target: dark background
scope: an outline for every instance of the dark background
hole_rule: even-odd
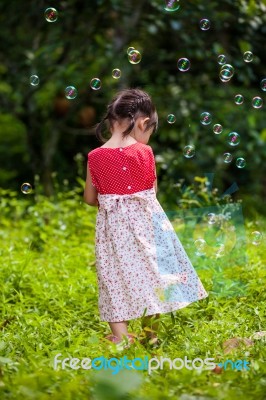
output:
[[[159,115],[159,130],[148,142],[153,148],[156,159],[158,180],[158,196],[168,202],[169,207],[176,202],[177,193],[174,185],[182,178],[187,186],[192,183],[195,177],[213,173],[213,186],[218,188],[220,195],[235,183],[239,189],[235,194],[235,198],[242,198],[246,213],[257,211],[263,213],[266,194],[265,162],[266,156],[265,94],[260,87],[261,80],[266,77],[265,68],[265,58],[266,6],[265,1],[200,1],[180,2],[180,10],[171,13],[164,11],[165,1],[144,1],[140,0],[116,1],[32,1],[23,2],[3,0],[0,5],[0,26],[1,32],[0,57],[0,188],[20,190],[22,182],[36,183],[36,176],[40,178],[38,186],[49,196],[55,192],[53,176],[57,175],[57,191],[67,179],[71,186],[79,185],[77,177],[86,178],[87,153],[100,145],[95,136],[93,128],[103,115],[106,107],[117,90],[127,87],[138,87],[147,91],[152,97]],[[229,63],[235,67],[235,74],[229,83],[222,83],[219,78],[220,67],[217,62],[218,54],[225,54]],[[133,65],[128,62],[127,49],[130,45],[136,48],[143,54],[140,64]],[[44,17],[44,10],[48,7],[55,7],[60,15],[55,23],[48,23]],[[235,148],[230,147],[225,140],[230,131],[237,131],[241,137],[240,145]],[[191,63],[190,71],[182,73],[177,68],[177,60],[181,57],[187,57]],[[74,85],[79,92],[75,100],[66,100],[64,90],[68,85]],[[196,156],[187,160],[183,155],[183,147],[194,143],[196,150]],[[205,111],[212,113],[212,123],[206,127],[200,124],[200,114]],[[250,103],[254,96],[262,97],[265,105],[260,109],[254,109]],[[90,87],[90,80],[95,77],[101,78],[102,88],[94,92]],[[207,31],[201,31],[199,21],[203,18],[209,18],[212,27]],[[248,163],[244,169],[238,169],[235,164],[236,157],[244,157]],[[234,154],[234,159],[230,165],[223,162],[223,154],[226,150]],[[251,63],[244,62],[243,53],[248,50],[252,51],[255,57]],[[211,129],[215,123],[220,123],[224,129],[222,134],[216,136]],[[34,87],[29,84],[29,77],[36,73],[40,79],[40,84]],[[234,96],[240,92],[245,98],[243,105],[234,105]],[[113,68],[119,68],[122,72],[121,78],[116,80],[111,77]],[[173,125],[167,124],[167,116],[170,112],[176,115],[176,121]]]

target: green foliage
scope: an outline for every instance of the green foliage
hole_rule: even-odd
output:
[[[264,391],[265,361],[265,348],[263,340],[257,340],[252,348],[238,348],[232,355],[225,355],[222,350],[222,342],[233,337],[250,337],[254,332],[262,330],[266,301],[264,288],[266,282],[265,267],[265,243],[255,247],[248,239],[246,249],[248,261],[242,264],[232,260],[233,265],[228,272],[226,257],[215,260],[206,257],[198,273],[210,297],[172,313],[161,315],[161,322],[158,334],[164,344],[156,350],[149,350],[138,343],[127,350],[120,350],[102,340],[109,332],[108,324],[100,321],[98,310],[98,292],[94,250],[95,208],[86,205],[82,198],[84,181],[79,177],[77,188],[73,190],[65,180],[63,192],[56,192],[49,200],[40,189],[40,185],[29,195],[2,189],[0,195],[0,236],[1,240],[0,257],[0,290],[1,294],[0,311],[0,399],[82,399],[87,398],[97,400],[114,399],[123,400],[166,399],[179,398],[183,395],[205,396],[217,399],[234,399],[240,392],[250,399],[262,400]],[[233,371],[229,369],[218,375],[210,371],[171,370],[166,362],[163,369],[151,372],[122,370],[116,376],[109,370],[95,371],[91,370],[53,369],[54,356],[61,353],[63,357],[94,358],[102,356],[109,358],[126,356],[130,359],[147,356],[189,359],[212,357],[219,363],[229,358],[233,360],[244,359],[250,361],[250,371]],[[206,193],[206,179],[197,177],[195,181],[194,191],[201,201],[199,208],[218,200],[215,193]],[[259,218],[245,222],[248,237],[253,230],[265,231],[266,220]],[[182,193],[180,206],[188,212],[191,187],[187,187]],[[130,321],[129,331],[141,333],[141,320]],[[244,294],[232,290],[240,276],[245,286]],[[191,237],[182,237],[182,244],[190,252]],[[176,232],[181,226],[174,224]],[[54,187],[58,182],[54,176]]]

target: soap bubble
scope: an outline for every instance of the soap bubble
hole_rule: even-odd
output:
[[[257,109],[262,107],[263,103],[263,101],[261,97],[256,96],[256,98],[255,96],[252,100],[252,104],[253,108],[256,108]]]
[[[136,49],[133,47],[129,47],[127,50],[127,54],[128,54],[132,51]]]
[[[231,153],[226,152],[223,156],[224,156],[224,162],[226,163],[230,163],[232,161],[233,157]]]
[[[165,5],[164,10],[169,12],[173,12],[178,10],[180,7],[179,0],[165,0]]]
[[[58,17],[58,11],[54,8],[47,8],[45,11],[44,16],[45,14],[45,18],[47,22],[53,22],[57,21]]]
[[[186,58],[180,58],[177,63],[177,64],[178,69],[182,72],[185,72],[189,70],[190,69],[190,65],[191,65],[189,60]]]
[[[137,64],[141,61],[142,57],[140,52],[138,50],[134,49],[135,50],[131,50],[128,54],[128,59],[131,64]]]
[[[261,89],[264,91],[266,91],[266,78],[262,79],[262,80],[260,84]]]
[[[234,67],[233,67],[229,64],[224,64],[221,69],[220,76],[221,77],[224,79],[231,79],[234,74]]]
[[[210,27],[210,21],[207,19],[202,19],[199,24],[200,25],[200,29],[206,31],[204,30],[208,30]]]
[[[21,190],[23,194],[30,194],[32,191],[32,187],[30,183],[23,183],[21,186]]]
[[[239,134],[235,132],[232,132],[228,134],[228,138],[227,141],[230,146],[237,146],[240,142],[240,136]]]
[[[229,71],[225,73],[222,71],[220,71],[219,76],[220,80],[223,82],[229,82],[232,76],[230,77],[226,77],[226,75],[230,76],[231,75],[230,71]]]
[[[211,224],[215,224],[216,220],[216,215],[213,213],[209,213],[207,217],[208,221],[208,224],[213,225]]]
[[[222,133],[223,129],[222,125],[218,124],[215,124],[213,127],[213,131],[215,134],[219,134]]]
[[[101,80],[98,78],[93,78],[90,83],[90,85],[91,89],[95,90],[99,90],[101,87]]]
[[[196,246],[197,250],[202,251],[205,249],[207,244],[205,240],[201,238],[198,239],[194,242],[195,248]]]
[[[243,56],[244,61],[247,62],[251,62],[253,59],[253,53],[249,51],[246,51]]]
[[[30,78],[30,84],[33,86],[37,86],[39,83],[39,77],[36,75],[31,75]]]
[[[244,168],[246,166],[246,162],[244,158],[240,157],[236,159],[236,166],[239,168]]]
[[[192,145],[188,145],[184,147],[183,154],[186,158],[192,158],[195,154],[195,147]]]
[[[65,94],[66,98],[71,100],[76,98],[78,93],[77,89],[73,86],[67,86],[65,90]]]
[[[256,245],[256,246],[260,244],[262,240],[262,235],[259,231],[255,231],[251,233],[251,238],[252,244]]]
[[[218,64],[221,65],[225,64],[226,62],[226,56],[222,54],[220,55],[218,55],[217,60],[218,60]]]
[[[200,117],[200,121],[202,125],[208,125],[212,122],[212,118],[211,114],[207,112],[202,112],[204,113],[201,113]]]
[[[112,77],[115,79],[119,79],[121,76],[121,70],[119,69],[113,69],[112,73]]]
[[[235,94],[234,100],[236,105],[240,105],[243,104],[244,100],[244,99],[243,95],[239,94],[237,94],[236,96]]]
[[[169,114],[167,117],[167,121],[170,125],[171,124],[175,123],[176,119],[175,115],[173,114]]]

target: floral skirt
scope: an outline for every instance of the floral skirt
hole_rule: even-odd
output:
[[[191,303],[207,297],[208,295],[203,286],[185,251],[174,230],[172,225],[157,199],[154,187],[132,194],[119,195],[115,194],[98,194],[98,200],[99,206],[96,220],[95,239],[95,251],[97,275],[99,294],[98,304],[101,321],[116,322],[126,321],[148,315],[172,312],[187,306]]]

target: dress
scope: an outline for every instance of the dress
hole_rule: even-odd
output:
[[[93,184],[98,192],[98,210],[96,219],[95,238],[95,248],[96,266],[99,294],[98,305],[101,321],[120,322],[155,314],[172,312],[208,296],[180,241],[177,236],[171,223],[157,199],[155,190],[153,186],[156,178],[156,171],[154,155],[150,146],[138,142],[128,146],[117,148],[105,148],[99,147],[88,153],[88,163]]]

